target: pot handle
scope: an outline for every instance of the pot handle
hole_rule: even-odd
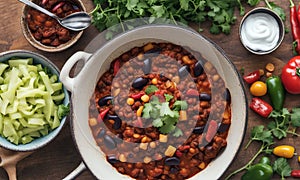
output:
[[[86,167],[84,163],[82,162],[81,162],[76,169],[75,169],[69,174],[64,178],[62,179],[65,180],[71,180],[76,178],[82,171],[86,170]]]
[[[84,61],[84,65],[83,65],[84,67],[87,61],[88,61],[92,54],[87,53],[82,51],[78,51],[69,58],[62,68],[60,75],[60,79],[66,88],[68,90],[71,92],[73,91],[73,87],[76,82],[77,82],[76,79],[79,78],[80,74],[80,72],[74,77],[70,77],[70,73],[72,69],[76,63],[82,60]]]

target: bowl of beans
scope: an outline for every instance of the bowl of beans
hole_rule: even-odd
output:
[[[126,32],[116,37],[92,54],[81,51],[74,54],[66,63],[62,69],[60,77],[68,90],[72,92],[73,116],[71,123],[74,139],[87,168],[99,179],[218,179],[229,165],[235,156],[243,139],[247,116],[247,104],[242,81],[234,66],[219,47],[196,32],[183,27],[170,25],[145,25]],[[70,72],[79,61],[85,61],[84,66],[75,77],[69,76]]]
[[[73,45],[79,40],[83,33],[83,31],[75,31],[69,30],[63,27],[54,19],[48,16],[37,10],[25,5],[23,8],[23,13],[21,19],[21,25],[23,33],[25,37],[31,45],[38,49],[48,52],[57,52],[65,50]],[[70,14],[80,11],[86,11],[84,4],[79,0],[33,0],[33,2],[55,14],[61,18],[65,17]]]

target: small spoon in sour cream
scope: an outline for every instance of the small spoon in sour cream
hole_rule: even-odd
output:
[[[18,0],[21,2],[33,8],[38,10],[47,15],[55,19],[59,22],[59,24],[68,29],[75,31],[80,31],[85,29],[90,26],[91,22],[91,18],[89,14],[85,12],[81,11],[82,12],[76,12],[69,15],[63,18],[59,18],[58,16],[47,10],[28,0]]]

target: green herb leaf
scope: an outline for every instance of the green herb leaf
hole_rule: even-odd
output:
[[[183,10],[187,11],[189,7],[189,0],[178,0],[180,1],[180,5]]]
[[[176,101],[173,105],[173,110],[175,111],[186,110],[188,107],[188,105],[186,101]]]
[[[292,168],[291,170],[291,168],[289,164],[288,163],[287,159],[283,158],[279,158],[274,162],[273,167],[273,169],[276,173],[280,175],[283,180],[285,176],[286,177],[290,176]]]
[[[178,137],[182,136],[183,134],[182,130],[178,128],[176,128],[173,134],[173,136]]]
[[[161,133],[166,134],[170,133],[175,130],[176,126],[175,125],[170,123],[171,124],[166,124],[159,128],[159,130]]]
[[[162,127],[163,125],[163,123],[161,119],[159,118],[155,119],[152,123],[152,125],[155,127]]]
[[[261,1],[259,0],[248,0],[248,2],[247,2],[250,6],[254,6],[259,5],[257,4]]]
[[[169,102],[163,102],[161,105],[160,116],[166,116],[175,117],[175,113],[171,110],[169,106]]]
[[[265,130],[263,125],[258,125],[260,126],[256,126],[252,128],[251,135],[252,140],[260,141],[264,142],[268,144],[272,144],[273,142],[273,137],[271,132],[267,130]]]
[[[142,117],[148,119],[150,118],[150,112],[153,111],[153,105],[150,103],[145,103],[144,106],[143,113]]]
[[[152,118],[153,119],[152,124],[154,127],[158,128],[161,133],[166,134],[170,133],[174,131],[179,118],[179,112],[175,110],[171,110],[169,106],[169,102],[165,102],[161,103],[156,96],[152,96],[150,102],[144,104],[144,108],[143,110],[142,117],[148,119]],[[177,128],[173,135],[177,137],[181,136],[182,134],[181,130]],[[185,104],[181,102],[180,104]]]
[[[140,0],[127,0],[127,2],[126,6],[128,10],[133,10],[137,5],[139,1]]]
[[[268,7],[278,14],[280,18],[284,21],[285,21],[286,17],[286,15],[284,9],[280,7],[276,4],[273,2],[269,2],[269,4],[270,6]]]
[[[157,91],[159,89],[154,85],[149,85],[146,89],[145,91],[147,95],[148,95]]]
[[[300,108],[293,108],[292,110],[291,117],[291,121],[293,126],[296,127],[300,127]]]
[[[173,99],[174,96],[173,96],[169,94],[164,94],[166,101],[168,102],[172,99]]]

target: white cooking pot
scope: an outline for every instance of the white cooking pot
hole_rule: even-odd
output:
[[[189,179],[217,179],[223,174],[234,158],[239,148],[243,138],[245,130],[247,118],[247,101],[241,79],[235,67],[219,47],[196,32],[182,27],[170,25],[146,25],[124,33],[111,40],[93,54],[86,53],[81,51],[74,54],[66,63],[62,69],[60,77],[65,86],[72,94],[72,104],[73,106],[71,126],[75,142],[85,164],[92,173],[99,179],[130,179],[130,177],[121,174],[107,162],[105,155],[96,144],[92,134],[88,123],[89,101],[93,95],[97,82],[103,73],[108,70],[112,61],[121,54],[137,46],[141,46],[149,42],[170,42],[200,52],[203,57],[214,65],[225,82],[226,86],[229,90],[231,94],[232,122],[227,139],[228,144],[224,151],[215,159],[202,171]],[[70,73],[74,65],[78,62],[83,60],[86,63],[76,77],[70,77]]]

